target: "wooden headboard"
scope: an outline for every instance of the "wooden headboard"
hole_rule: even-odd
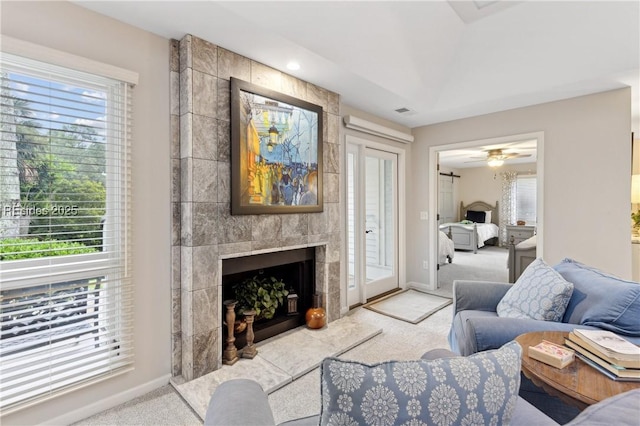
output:
[[[491,206],[490,204],[480,201],[477,201],[464,206],[463,202],[460,202],[460,219],[461,221],[465,219],[467,210],[478,211],[492,211],[492,222],[498,226],[500,225],[499,220],[499,213],[498,202],[497,200],[495,206]]]

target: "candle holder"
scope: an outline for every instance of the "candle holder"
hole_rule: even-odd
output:
[[[292,316],[298,315],[298,301],[299,297],[298,296],[293,289],[290,289],[287,298],[287,315]]]
[[[253,324],[256,311],[252,310],[248,310],[243,312],[247,326],[246,338],[247,342],[246,346],[243,348],[241,356],[245,358],[253,359],[257,354],[258,352],[254,344],[254,337]]]
[[[226,365],[232,365],[238,361],[237,350],[234,343],[235,341],[234,330],[236,314],[235,316],[235,309],[237,302],[236,300],[225,300],[223,303],[227,310],[226,313],[226,319],[227,329],[228,335],[226,340],[227,346],[223,353],[223,358],[222,362]]]

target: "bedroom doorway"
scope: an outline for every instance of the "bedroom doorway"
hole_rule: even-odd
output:
[[[519,234],[537,233],[538,256],[542,254],[543,198],[543,132],[531,133],[430,147],[430,209],[429,264],[436,266],[429,271],[429,286],[432,291],[450,293],[453,280],[464,279],[508,281],[507,259],[508,255],[507,232]],[[516,187],[519,180],[529,185],[529,197],[533,192],[533,203],[522,196],[524,190],[518,190],[519,198],[503,198],[508,194],[516,194]],[[517,222],[522,214],[527,224],[519,227]],[[470,219],[475,223],[464,224],[459,222]],[[533,211],[525,211],[526,206],[533,206]],[[515,208],[521,210],[516,220]],[[474,217],[469,218],[467,210],[471,211]],[[503,202],[510,207],[505,210]]]
[[[399,200],[404,187],[400,178],[399,169],[404,162],[403,154],[389,151],[369,143],[353,143],[358,141],[365,142],[354,138],[348,138],[347,143],[346,168],[346,209],[347,299],[349,306],[357,305],[379,295],[398,289],[402,272],[400,267],[399,232],[401,226]]]

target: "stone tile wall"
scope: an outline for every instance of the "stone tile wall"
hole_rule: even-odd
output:
[[[340,317],[340,178],[342,151],[339,135],[339,95],[276,70],[191,35],[187,35],[180,41],[172,40],[171,70],[172,194],[172,292],[173,374],[191,380],[219,368],[221,356],[221,259],[254,253],[316,245],[316,291],[323,294],[329,321]],[[324,163],[323,185],[324,212],[311,214],[230,216],[230,93],[229,80],[231,76],[320,105],[324,111],[323,147]]]

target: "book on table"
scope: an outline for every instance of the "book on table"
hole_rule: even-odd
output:
[[[561,369],[572,363],[574,360],[574,351],[564,347],[545,340],[544,340],[537,345],[528,347],[528,356],[531,358]]]
[[[575,356],[604,375],[615,381],[621,381],[640,382],[640,376],[629,375],[629,368],[625,371],[621,371],[592,354],[586,355],[577,348],[575,351]],[[571,342],[567,339],[566,343],[571,345]]]
[[[623,367],[593,348],[585,345],[576,338],[576,334],[570,333],[565,340],[565,345],[574,350],[576,356],[589,365],[595,368],[613,380],[622,381],[640,381],[640,369]]]
[[[609,331],[601,330],[590,330],[574,329],[569,335],[568,339],[579,345],[583,348],[614,365],[627,368],[640,368],[640,347],[633,344],[622,337]]]

